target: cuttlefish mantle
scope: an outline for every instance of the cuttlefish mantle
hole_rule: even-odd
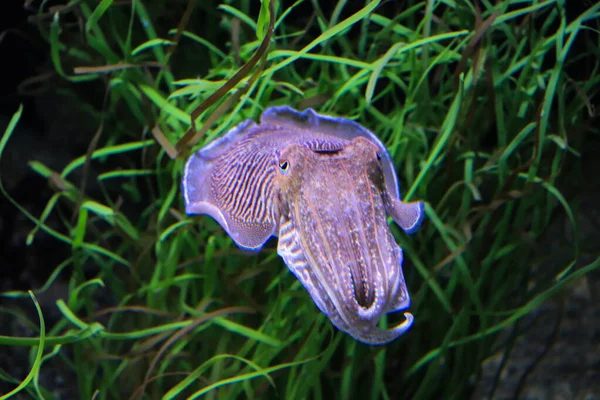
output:
[[[387,222],[388,214],[408,234],[418,229],[424,217],[423,202],[402,202],[397,178],[389,153],[374,134],[353,121],[321,115],[310,109],[300,112],[287,107],[271,107],[264,110],[259,124],[247,120],[192,155],[186,163],[183,181],[183,192],[187,214],[205,214],[214,218],[241,249],[259,251],[270,236],[279,236],[278,253],[309,293],[317,306],[336,327],[362,342],[369,344],[385,344],[403,334],[413,323],[413,315],[405,311],[405,320],[398,326],[386,330],[377,326],[383,314],[407,309],[410,301],[402,270],[403,253],[393,237]]]

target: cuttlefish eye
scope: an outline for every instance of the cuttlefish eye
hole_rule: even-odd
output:
[[[290,169],[290,165],[288,161],[283,161],[283,160],[279,162],[279,167],[280,171],[282,174],[286,174],[288,173]]]

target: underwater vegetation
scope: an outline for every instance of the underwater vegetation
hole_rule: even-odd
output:
[[[569,9],[564,1],[340,1],[336,2],[255,0],[149,1],[75,0],[59,4],[25,4],[48,59],[44,70],[23,85],[42,82],[50,103],[67,111],[74,133],[58,128],[66,149],[54,148],[50,158],[28,143],[23,131],[31,103],[2,112],[9,117],[0,132],[0,230],[3,272],[0,290],[0,397],[60,399],[286,398],[387,399],[468,398],[477,392],[494,399],[513,344],[524,334],[524,322],[549,303],[565,304],[574,287],[590,281],[600,266],[597,239],[588,240],[580,193],[593,186],[588,165],[598,140],[599,4],[584,3]],[[25,165],[37,179],[28,199],[20,194],[14,165]],[[496,356],[502,359],[497,373],[482,390],[484,364]],[[17,283],[10,273],[32,264],[29,281]],[[26,234],[5,234],[3,229],[21,224]],[[516,398],[526,390],[521,377],[512,394]],[[14,246],[23,246],[23,257],[9,257]]]

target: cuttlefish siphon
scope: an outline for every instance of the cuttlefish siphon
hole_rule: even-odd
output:
[[[258,251],[271,235],[279,236],[277,252],[307,290],[317,306],[336,327],[362,342],[375,345],[388,343],[403,334],[413,323],[412,313],[404,312],[405,320],[393,329],[381,329],[377,324],[385,313],[407,309],[410,301],[402,270],[403,252],[396,243],[387,222],[387,214],[408,234],[417,230],[424,217],[423,202],[401,202],[395,169],[387,150],[374,134],[351,120],[320,115],[311,109],[299,112],[287,107],[271,107],[264,110],[259,124],[247,120],[193,154],[186,163],[183,180],[183,192],[187,214],[206,214],[214,218],[241,249]]]

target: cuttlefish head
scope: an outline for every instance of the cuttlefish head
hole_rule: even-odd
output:
[[[289,145],[279,155],[279,173],[275,176],[273,184],[279,210],[279,238],[278,251],[290,269],[303,284],[319,308],[339,328],[358,340],[372,344],[384,344],[404,333],[413,323],[413,315],[405,313],[405,321],[390,330],[378,328],[378,322],[383,314],[408,308],[410,302],[401,267],[402,251],[395,241],[388,226],[386,216],[388,209],[401,208],[414,215],[409,225],[418,223],[422,206],[418,204],[393,202],[386,190],[379,147],[367,139],[358,137],[338,151],[317,152],[298,144]]]

